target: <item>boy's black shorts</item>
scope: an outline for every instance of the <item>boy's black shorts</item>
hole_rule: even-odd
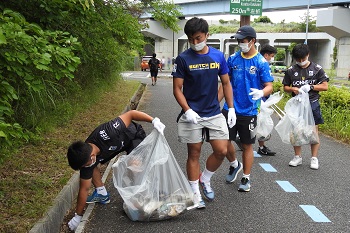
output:
[[[254,130],[256,130],[257,122],[257,116],[237,116],[237,118],[236,125],[231,128],[227,128],[229,129],[229,140],[234,141],[236,140],[237,131],[238,132],[240,139],[241,143],[246,144],[254,144],[256,139],[256,137],[254,133]],[[223,108],[222,112],[226,119],[227,119],[228,111],[224,109]],[[254,137],[251,137],[252,134],[254,134]]]

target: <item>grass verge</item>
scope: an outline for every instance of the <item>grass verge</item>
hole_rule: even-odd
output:
[[[110,89],[105,91],[99,95],[88,105],[83,109],[77,108],[73,118],[64,125],[53,130],[34,143],[26,145],[21,148],[13,155],[0,165],[0,232],[17,233],[28,232],[33,226],[45,213],[52,204],[52,202],[75,171],[69,167],[66,158],[66,149],[71,142],[79,139],[84,140],[96,126],[117,116],[122,112],[139,86],[139,82],[135,81],[124,81],[123,79],[116,81],[115,85],[110,85]]]

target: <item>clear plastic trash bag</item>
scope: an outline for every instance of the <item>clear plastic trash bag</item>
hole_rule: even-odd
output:
[[[129,155],[122,155],[113,166],[113,181],[116,188],[124,201],[123,208],[130,219],[134,221],[157,221],[172,218],[186,211],[186,208],[193,205],[193,192],[188,181],[177,162],[164,136],[160,134],[157,130],[153,130]]]
[[[292,98],[288,100],[285,106],[285,114],[279,122],[275,127],[276,130],[284,143],[291,144],[294,146],[300,146],[310,144],[318,144],[319,140],[318,136],[316,132],[316,128],[314,120],[308,93],[301,92],[301,93]]]
[[[270,138],[274,125],[274,123],[271,117],[272,113],[273,114],[274,110],[270,108],[271,106],[276,104],[282,99],[283,95],[284,94],[280,95],[280,92],[276,92],[268,98],[265,102],[261,99],[261,105],[259,114],[257,116],[257,127],[256,136],[258,140],[262,141],[267,140]]]

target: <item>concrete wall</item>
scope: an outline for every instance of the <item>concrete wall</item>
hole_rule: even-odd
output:
[[[310,59],[318,63],[326,69],[330,69],[333,61],[332,59],[333,49],[335,45],[335,38],[331,36],[326,33],[308,33],[308,44],[310,48]],[[287,49],[291,42],[304,43],[305,39],[305,33],[257,33],[257,49],[260,50],[260,46],[267,43],[278,48],[283,48]],[[222,33],[224,34],[216,34],[210,35],[206,43],[218,49],[223,52],[226,58],[237,50],[237,41],[233,39],[230,39],[231,34]],[[176,50],[177,54],[176,55],[182,52],[189,47],[187,41],[186,34],[178,38],[178,47]],[[290,65],[292,61],[290,56],[287,55],[286,59],[285,64]]]
[[[339,39],[338,52],[338,57],[337,55],[338,60],[337,69],[337,76],[340,77],[348,77],[348,75],[350,71],[350,37],[344,37]]]
[[[338,39],[338,45],[337,49],[338,51],[336,67],[338,77],[347,77],[350,70],[350,61],[349,63],[350,55],[350,8],[341,7],[337,6],[338,7],[331,7],[326,10],[320,11],[317,12],[317,21],[316,26],[320,28],[329,34]]]

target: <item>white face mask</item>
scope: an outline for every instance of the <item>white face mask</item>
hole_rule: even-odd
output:
[[[308,59],[304,60],[306,61],[301,62],[297,62],[295,63],[301,67],[303,67],[308,63]]]
[[[274,61],[274,57],[272,57],[269,62],[270,63]]]
[[[190,48],[197,52],[203,50],[203,49],[206,45],[206,40],[203,41],[197,44],[194,44],[190,43]]]
[[[249,52],[249,51],[252,46],[251,44],[249,47],[249,44],[250,42],[246,43],[239,43],[239,47],[240,47],[242,52],[245,53]]]

